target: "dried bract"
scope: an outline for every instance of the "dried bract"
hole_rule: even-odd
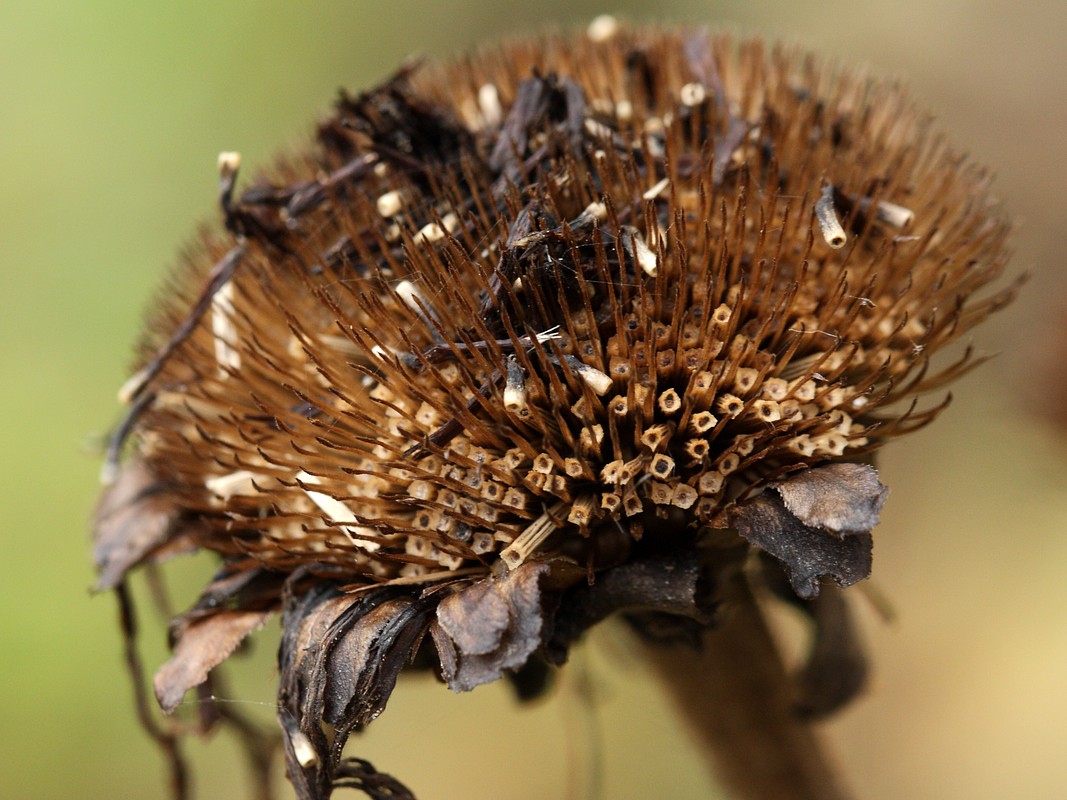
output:
[[[786,48],[689,32],[633,31],[599,22],[589,36],[517,42],[449,66],[413,66],[360,96],[342,96],[313,148],[239,190],[235,154],[220,160],[224,231],[205,235],[152,316],[136,373],[122,392],[131,409],[110,447],[113,476],[96,525],[101,588],[116,586],[131,568],[189,547],[215,551],[223,565],[199,604],[173,625],[174,657],[156,676],[157,697],[170,710],[274,610],[282,613],[280,716],[291,778],[301,798],[324,797],[339,784],[401,791],[364,764],[341,756],[346,736],[380,714],[402,668],[411,661],[431,665],[460,692],[547,659],[558,663],[581,630],[615,610],[641,608],[646,631],[667,635],[666,613],[699,627],[713,620],[715,576],[740,565],[753,545],[773,557],[760,563],[810,599],[826,577],[844,587],[869,575],[872,529],[887,492],[869,461],[874,449],[934,418],[944,404],[919,410],[912,401],[967,369],[971,357],[931,373],[928,359],[1011,298],[1013,289],[977,296],[1004,268],[1007,225],[986,196],[987,175],[951,150],[899,88],[828,67]]]

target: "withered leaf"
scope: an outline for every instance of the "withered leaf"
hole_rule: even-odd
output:
[[[128,571],[165,543],[180,512],[166,488],[141,460],[133,460],[123,466],[116,479],[103,494],[94,516],[93,530],[95,562],[99,575],[95,588],[101,590],[114,588]]]
[[[354,693],[360,672],[368,665],[369,647],[373,642],[373,633],[379,629],[379,623],[389,619],[389,612],[398,606],[390,604],[398,593],[396,589],[385,588],[356,595],[343,594],[327,583],[287,604],[283,618],[283,638],[279,654],[281,673],[281,690],[292,697],[301,722],[300,729],[305,731],[305,724],[316,725],[328,715],[333,723],[340,719],[345,705]],[[338,647],[353,660],[352,664],[332,657]],[[367,635],[361,636],[360,624],[369,616]],[[380,619],[373,613],[381,605],[387,606]]]
[[[383,84],[355,97],[343,95],[338,107],[349,125],[367,136],[383,159],[399,159],[401,164],[410,169],[413,159],[418,159],[428,176],[439,164],[447,163],[460,152],[473,150],[474,146],[470,131],[450,114],[446,107],[432,102],[412,89],[408,81],[409,69],[404,68]]]
[[[341,594],[331,583],[323,582],[300,594],[290,589],[297,582],[291,578],[283,607],[281,640],[278,655],[280,676],[278,695],[278,720],[286,734],[284,744],[287,770],[299,800],[310,800],[328,796],[333,777],[328,744],[321,722],[326,670],[316,668],[320,662],[326,633],[343,612],[359,601],[359,597]]]
[[[651,627],[671,627],[682,636],[692,622],[695,629],[701,629],[711,623],[714,609],[711,598],[710,579],[705,573],[695,548],[685,548],[624,563],[599,573],[594,584],[583,581],[567,590],[554,617],[552,632],[545,645],[546,656],[552,663],[561,664],[566,661],[568,649],[586,631],[607,617],[620,612],[644,612],[639,615],[631,614],[629,620],[651,634]]]
[[[498,581],[487,579],[473,584],[444,599],[438,609],[438,621],[462,653],[469,655],[484,655],[498,648],[511,620],[511,607]]]
[[[325,670],[326,676],[323,718],[332,724],[343,719],[346,707],[356,694],[356,687],[365,670],[374,669],[369,663],[371,653],[377,640],[393,617],[411,605],[412,601],[408,598],[398,598],[381,603],[349,624],[343,623],[346,630],[340,637],[330,643],[323,662],[318,667]]]
[[[869,576],[872,558],[872,539],[869,533],[857,533],[840,538],[829,535],[823,530],[807,526],[786,508],[782,499],[771,493],[764,493],[738,507],[731,515],[732,524],[745,539],[782,562],[794,591],[803,598],[813,598],[819,594],[819,578],[829,575],[839,586],[846,587]]]
[[[836,463],[800,471],[785,481],[774,485],[789,512],[807,526],[822,529],[839,536],[869,531],[878,524],[880,511],[889,493],[889,488],[879,481],[877,471],[869,465],[850,463]]]
[[[352,596],[342,594],[330,583],[322,582],[301,593],[293,591],[295,574],[287,583],[281,623],[282,635],[278,653],[278,662],[280,675],[278,691],[278,721],[287,734],[284,738],[286,763],[290,778],[300,800],[323,796],[332,778],[323,764],[327,757],[328,744],[320,722],[325,679],[315,667],[324,635],[338,615],[356,601]]]
[[[429,625],[436,600],[430,601],[401,597],[383,602],[362,615],[330,648],[325,660],[326,688],[323,719],[327,722],[349,727],[366,725],[380,714],[384,708],[402,669],[406,665]]]
[[[184,629],[177,640],[174,655],[157,672],[153,681],[153,687],[160,706],[168,713],[172,712],[182,700],[187,690],[204,682],[213,668],[230,656],[245,637],[265,624],[270,615],[270,611],[224,611],[191,621]]]
[[[258,610],[273,609],[277,607],[284,575],[264,568],[248,568],[246,564],[235,564],[225,563],[201,593],[195,605],[179,619],[179,623],[189,618],[215,613],[224,608],[232,608],[244,610]]]
[[[821,718],[833,713],[852,701],[866,686],[868,674],[868,662],[862,642],[843,592],[832,586],[824,586],[817,597],[809,600],[800,599],[790,585],[783,571],[765,553],[763,558],[762,583],[778,598],[804,614],[811,622],[812,636],[805,661],[800,665],[796,677],[797,700],[796,705],[798,712],[808,718]]]
[[[286,641],[291,639],[292,669],[296,672],[310,672],[316,669],[314,665],[319,656],[327,634],[333,624],[342,614],[356,603],[358,599],[348,595],[342,595],[322,601],[308,611],[307,615],[300,620],[295,627],[284,627]],[[282,642],[284,647],[288,642]]]
[[[328,797],[336,781],[344,777],[343,745],[350,731],[371,722],[384,708],[400,672],[419,645],[436,608],[437,596],[413,597],[409,587],[384,586],[357,594],[343,594],[331,584],[320,584],[305,593],[288,595],[283,614],[283,635],[280,649],[279,720],[287,733],[285,752],[290,775],[300,800]],[[326,739],[322,722],[333,724],[332,740]]]
[[[547,563],[529,562],[500,576],[487,577],[446,597],[438,606],[436,623],[430,628],[439,653],[443,677],[453,691],[468,691],[479,685],[499,679],[505,671],[520,668],[540,645],[544,619],[539,581],[550,570]]]
[[[808,718],[824,717],[842,708],[861,692],[866,683],[868,672],[867,658],[843,595],[833,587],[828,587],[808,604],[815,625],[814,636],[807,660],[798,676],[798,710]]]

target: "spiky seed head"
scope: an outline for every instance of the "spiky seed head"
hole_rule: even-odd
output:
[[[628,31],[598,19],[587,36],[517,42],[449,65],[409,68],[365,94],[342,97],[311,152],[285,161],[234,197],[238,158],[220,157],[226,232],[204,236],[152,318],[135,379],[123,391],[135,408],[125,429],[132,443],[108,508],[141,486],[163,494],[165,530],[131,547],[114,547],[127,529],[103,513],[99,554],[106,586],[135,564],[182,544],[213,550],[224,558],[224,575],[265,575],[253,606],[276,609],[287,592],[292,629],[304,631],[300,602],[316,573],[345,588],[404,586],[411,597],[443,583],[471,589],[471,604],[493,603],[494,592],[526,592],[550,573],[555,590],[637,557],[661,540],[698,542],[709,530],[732,528],[782,561],[796,591],[810,597],[824,575],[846,584],[865,576],[870,543],[851,535],[873,526],[885,491],[862,463],[890,438],[928,423],[942,406],[917,411],[909,402],[962,372],[968,359],[931,374],[928,359],[1007,300],[1011,292],[975,297],[1004,268],[1007,226],[987,196],[987,174],[954,152],[899,87],[833,68],[784,47],[683,32]],[[434,635],[446,678],[462,689],[519,666],[540,641],[531,633],[520,657],[479,673],[463,672],[474,657],[455,612],[442,608]],[[770,532],[777,513],[857,546],[801,564]],[[862,515],[837,505],[821,516],[789,506],[791,479],[810,474],[822,489],[845,486],[864,502]],[[503,589],[509,572],[530,577]]]

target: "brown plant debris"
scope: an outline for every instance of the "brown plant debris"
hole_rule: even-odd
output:
[[[878,522],[878,515],[888,495],[888,487],[881,484],[874,469],[864,464],[838,463],[809,469],[797,474],[782,484],[774,486],[788,511],[807,525],[842,536],[851,533],[870,531]]]
[[[169,713],[177,707],[187,690],[203,683],[212,669],[230,656],[245,637],[265,624],[270,612],[256,611],[223,611],[191,622],[178,636],[174,655],[156,674],[154,682],[157,700],[162,708]]]
[[[931,370],[930,357],[1011,299],[1015,287],[980,293],[1004,269],[1008,226],[987,196],[987,175],[951,149],[899,87],[833,68],[787,48],[681,31],[630,30],[598,24],[586,37],[547,37],[483,51],[452,65],[412,65],[362,95],[342,95],[311,148],[240,187],[236,153],[220,157],[222,230],[203,235],[151,315],[134,374],[121,393],[130,410],[112,439],[95,536],[100,588],[120,588],[131,569],[185,549],[213,550],[222,564],[197,604],[172,624],[173,658],[156,674],[156,696],[170,711],[272,613],[281,612],[279,716],[290,779],[304,800],[350,785],[378,798],[409,796],[394,780],[341,753],[347,737],[382,713],[400,672],[411,663],[432,666],[456,692],[566,656],[569,645],[599,619],[625,609],[650,637],[673,638],[712,623],[718,577],[745,564],[751,546],[774,557],[757,562],[807,602],[819,597],[823,578],[845,587],[870,574],[872,530],[887,492],[868,462],[881,445],[932,420],[945,405],[918,406],[915,398],[962,373],[976,358]],[[863,681],[854,658],[842,689],[812,689],[811,713],[835,707]],[[816,624],[848,625],[845,615],[815,610]],[[839,627],[816,642],[852,643]]]
[[[541,644],[543,623],[539,582],[549,569],[549,564],[539,562],[525,564],[500,576],[491,576],[444,598],[437,607],[436,620],[431,629],[440,659],[442,677],[453,691],[468,691],[479,685],[499,679],[505,671],[520,668]]]

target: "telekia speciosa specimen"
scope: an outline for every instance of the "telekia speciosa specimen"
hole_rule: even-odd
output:
[[[131,638],[130,572],[180,552],[205,549],[218,556],[200,599],[171,622],[172,657],[155,672],[153,691],[164,711],[173,713],[190,689],[210,698],[214,669],[273,615],[281,615],[278,734],[293,788],[305,800],[353,786],[373,797],[411,797],[401,782],[342,752],[347,738],[381,714],[403,668],[431,669],[455,692],[507,677],[526,695],[537,691],[585,629],[618,611],[650,642],[713,642],[721,615],[745,596],[727,590],[739,580],[809,611],[817,640],[829,621],[817,603],[871,573],[872,531],[888,494],[871,462],[880,446],[931,421],[945,405],[936,391],[975,363],[967,350],[931,364],[931,357],[1010,299],[1015,288],[981,291],[1004,270],[1008,225],[987,196],[987,174],[956,153],[901,90],[785,48],[688,31],[628,30],[601,20],[582,35],[519,41],[445,65],[414,64],[364,93],[341,96],[310,149],[245,182],[235,153],[219,157],[221,225],[200,237],[151,312],[132,376],[119,393],[129,409],[111,439],[94,536],[100,588],[118,591]],[[852,674],[814,682],[796,713],[821,714],[842,704],[862,681],[862,665]],[[152,727],[170,753],[179,795],[184,775],[165,719]],[[195,702],[201,728],[236,721]]]

